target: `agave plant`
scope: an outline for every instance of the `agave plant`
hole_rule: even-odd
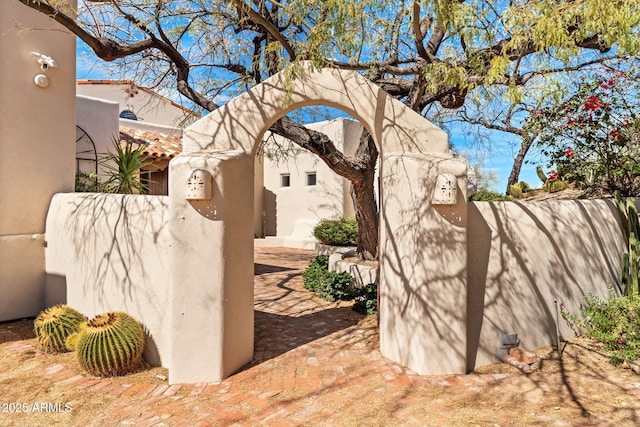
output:
[[[113,150],[101,159],[102,166],[107,170],[109,177],[102,187],[108,192],[112,193],[131,194],[137,193],[141,194],[146,193],[148,189],[148,181],[141,174],[142,169],[151,164],[146,159],[144,153],[144,145],[137,143],[131,139],[121,141],[116,138],[113,141]]]
[[[76,310],[64,304],[60,304],[47,309],[40,313],[34,322],[34,327],[37,340],[37,348],[44,352],[64,352],[68,351],[65,342],[69,335],[76,333],[79,329],[79,325],[86,320],[85,316]]]
[[[114,376],[127,374],[135,370],[141,362],[145,338],[143,328],[139,322],[125,312],[108,312],[97,316],[92,319],[83,327],[78,336],[76,345],[77,358],[81,366],[90,373],[97,376]],[[72,339],[70,345],[74,344]]]

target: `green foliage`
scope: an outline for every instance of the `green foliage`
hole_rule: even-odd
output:
[[[338,246],[353,246],[357,245],[358,225],[355,219],[351,218],[344,218],[337,220],[323,220],[313,229],[313,234],[318,240],[324,244]]]
[[[141,363],[145,340],[144,331],[139,322],[129,315],[123,312],[108,312],[95,317],[81,330],[76,344],[78,361],[82,367],[92,374],[98,376],[111,376],[122,375],[134,371]]]
[[[494,191],[478,191],[469,199],[472,201],[510,201],[513,200],[509,197]]]
[[[559,172],[555,171],[550,171],[545,174],[541,167],[539,165],[536,169],[537,174],[543,183],[542,188],[544,190],[551,193],[563,190],[567,187],[567,182],[561,179]]]
[[[100,162],[110,175],[103,187],[105,191],[111,193],[132,194],[137,193],[142,194],[146,192],[148,188],[148,183],[140,174],[141,170],[150,164],[150,163],[143,154],[144,146],[138,144],[131,140],[121,141],[113,139],[113,152],[109,152]]]
[[[634,70],[627,72],[613,72],[595,75],[578,82],[572,95],[554,102],[550,101],[547,107],[538,111],[527,120],[527,129],[539,136],[538,142],[544,154],[550,159],[550,164],[556,165],[558,176],[589,192],[603,192],[612,194],[618,190],[623,196],[634,196],[640,194],[640,117],[637,113],[640,103],[640,74]]]
[[[75,192],[103,192],[104,187],[100,180],[100,176],[95,173],[77,172],[75,180]]]
[[[320,255],[312,260],[303,274],[304,287],[313,292],[319,297],[328,301],[345,300],[349,300],[354,298],[353,277],[346,272],[340,273],[333,272],[328,270],[328,261],[329,257],[325,255]]]
[[[585,304],[580,308],[584,319],[578,320],[576,316],[563,310],[562,315],[570,324],[584,328],[586,335],[604,344],[604,349],[612,364],[617,364],[627,361],[635,361],[640,355],[640,298],[636,296],[630,296],[613,297],[605,301],[588,294],[585,298]]]
[[[80,323],[86,320],[85,315],[66,305],[60,304],[47,309],[40,313],[34,322],[34,326],[37,343],[36,345],[39,350],[49,353],[54,352],[66,352],[67,348],[65,342],[68,336],[78,331]]]
[[[377,285],[373,283],[360,288],[355,289],[355,297],[354,295],[355,302],[352,308],[353,310],[362,314],[371,315],[377,313]]]
[[[519,198],[523,197],[526,192],[530,191],[530,187],[527,182],[521,181],[517,183],[509,186],[509,193],[511,196],[515,198]]]
[[[621,198],[620,194],[616,192],[615,196],[623,227],[624,233],[628,243],[627,248],[627,252],[623,254],[622,269],[622,285],[625,296],[640,296],[640,288],[639,284],[640,278],[640,224],[638,218],[638,212],[633,198],[627,198],[625,203]]]

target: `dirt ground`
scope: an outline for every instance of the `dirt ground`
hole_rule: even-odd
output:
[[[585,338],[578,337],[566,342],[561,360],[552,346],[534,351],[542,358],[541,371],[525,374],[506,364],[497,364],[478,368],[477,373],[492,373],[503,379],[479,393],[457,388],[455,392],[450,387],[446,393],[437,387],[416,387],[406,394],[408,398],[425,402],[416,408],[418,418],[424,417],[425,425],[438,425],[437,418],[433,418],[433,403],[437,402],[442,411],[457,411],[451,425],[610,425],[640,425],[640,377],[628,367],[610,365],[597,344]],[[50,366],[60,364],[82,375],[88,376],[76,362],[74,354],[43,354],[35,350],[16,351],[14,347],[21,340],[35,346],[32,319],[0,323],[0,402],[3,406],[0,416],[0,425],[109,425],[108,421],[98,422],[102,406],[113,404],[118,397],[73,388],[56,386],[42,373]],[[62,417],[51,419],[40,413],[16,423],[7,406],[13,402],[45,402],[73,402],[75,407],[93,409],[75,414],[72,423]],[[108,380],[131,384],[166,384],[167,373],[165,369],[146,366],[136,373]],[[386,420],[382,410],[373,418],[357,421],[357,415],[345,419],[345,425],[400,425]],[[359,329],[375,328],[375,316],[370,316],[360,320]],[[501,413],[496,419],[501,421],[491,423],[483,413]]]

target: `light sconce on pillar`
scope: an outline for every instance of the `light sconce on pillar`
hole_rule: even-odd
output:
[[[52,58],[48,56],[38,52],[31,52],[32,55],[36,57],[36,60],[39,65],[42,72],[46,72],[50,68],[57,67],[56,61]],[[50,82],[48,76],[41,73],[34,76],[34,84],[41,88],[45,88],[49,86]]]
[[[432,200],[432,204],[437,205],[457,205],[457,179],[455,175],[447,173],[441,174],[436,177],[436,183]]]
[[[186,184],[185,200],[212,200],[213,176],[208,171],[201,169],[194,169],[192,172]]]

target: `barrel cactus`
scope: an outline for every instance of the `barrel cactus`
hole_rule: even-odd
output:
[[[76,347],[77,358],[81,366],[91,374],[104,377],[122,375],[133,371],[140,365],[145,340],[144,331],[140,323],[125,312],[109,312],[97,316],[90,320],[80,333],[77,340]]]
[[[87,323],[86,321],[80,323],[78,329],[78,331],[72,333],[66,338],[65,343],[65,347],[66,347],[68,351],[76,351],[77,347],[77,343],[80,336],[80,334],[86,327]]]
[[[75,309],[63,304],[60,304],[49,308],[40,313],[34,322],[34,327],[37,340],[37,346],[41,351],[49,353],[69,351],[66,347],[65,342],[68,336],[78,331],[80,323],[86,321],[86,317]]]

